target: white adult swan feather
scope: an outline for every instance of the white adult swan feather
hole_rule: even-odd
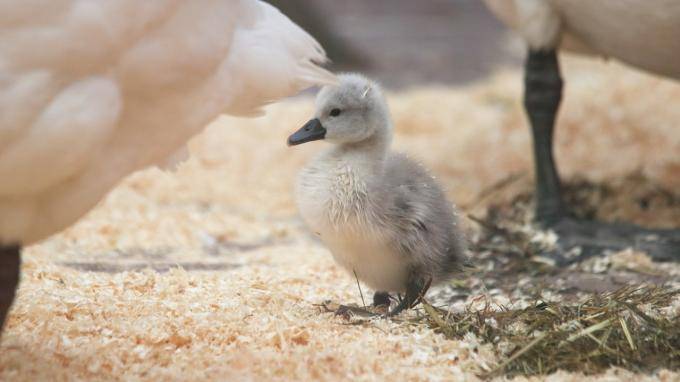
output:
[[[0,245],[27,245],[67,227],[90,209],[127,174],[151,165],[161,164],[221,113],[246,116],[259,114],[262,105],[314,85],[334,83],[334,76],[316,65],[326,61],[325,53],[315,40],[272,6],[255,0],[114,0],[102,1],[70,0],[0,0]]]
[[[594,1],[572,0],[484,0],[488,6],[496,16],[509,26],[519,32],[531,49],[553,49],[558,48],[576,52],[614,58],[633,66],[661,75],[680,79],[680,7],[680,2],[676,0],[602,0]]]

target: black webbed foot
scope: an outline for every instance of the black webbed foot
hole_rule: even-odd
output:
[[[655,261],[680,261],[680,230],[664,229],[649,229],[630,224],[580,220],[568,217],[564,217],[542,225],[547,228],[552,229],[558,236],[558,241],[555,249],[542,255],[555,261],[556,266],[561,266],[580,261],[592,256],[601,255],[606,251],[618,251],[630,248],[646,253]]]
[[[341,305],[336,306],[338,307],[334,310],[330,309],[326,306],[327,311],[333,312],[336,316],[340,316],[348,320],[352,317],[355,316],[366,318],[378,317],[380,315],[366,308],[356,306],[348,305]]]
[[[418,304],[427,292],[431,284],[432,280],[430,279],[425,279],[424,277],[417,275],[417,272],[411,272],[407,284],[406,291],[404,296],[395,307],[386,314],[387,317],[396,316],[404,310],[412,308]]]
[[[386,306],[389,307],[391,302],[391,298],[388,292],[382,292],[378,291],[374,293],[373,298],[373,306],[376,307],[382,307]]]

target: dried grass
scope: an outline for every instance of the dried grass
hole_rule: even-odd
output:
[[[545,375],[561,370],[592,374],[601,372],[613,366],[621,367],[639,372],[653,372],[665,368],[673,370],[680,367],[680,319],[676,316],[666,317],[661,312],[680,297],[680,289],[675,289],[651,286],[634,287],[628,286],[616,291],[593,295],[577,303],[536,301],[524,309],[509,309],[505,307],[492,307],[489,303],[482,309],[467,309],[462,313],[455,313],[424,303],[425,317],[429,325],[449,338],[462,339],[472,332],[486,343],[493,344],[501,362],[484,375]]]

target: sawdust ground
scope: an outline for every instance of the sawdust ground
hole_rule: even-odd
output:
[[[296,172],[323,144],[286,148],[284,138],[311,117],[312,101],[303,98],[273,105],[265,117],[254,120],[220,118],[191,143],[192,158],[171,175],[152,168],[129,177],[83,220],[63,233],[25,250],[22,284],[0,345],[0,379],[5,380],[295,380],[318,379],[475,380],[475,375],[499,361],[489,347],[472,338],[452,342],[424,327],[384,321],[357,327],[320,311],[316,304],[326,300],[361,303],[353,280],[335,265],[325,249],[306,232],[295,212],[291,187]],[[614,65],[569,59],[564,62],[566,89],[556,134],[557,160],[564,177],[581,176],[595,182],[612,183],[632,172],[641,173],[657,186],[676,191],[680,186],[680,85]],[[439,178],[451,198],[467,213],[483,213],[488,201],[477,201],[481,191],[512,173],[531,175],[530,139],[521,108],[521,73],[509,70],[470,87],[414,89],[390,95],[389,100],[397,130],[395,146],[422,160]],[[652,206],[641,208],[623,194],[603,217],[630,219],[653,226],[680,226],[679,210]],[[590,378],[670,381],[680,377],[670,370],[641,376],[613,368],[604,375]],[[584,380],[580,374],[560,372],[547,378],[556,381]],[[501,292],[493,298],[509,298]]]

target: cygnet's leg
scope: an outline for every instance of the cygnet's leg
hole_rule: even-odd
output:
[[[417,305],[424,296],[429,288],[432,280],[421,275],[417,272],[414,271],[410,273],[407,283],[405,294],[403,299],[401,299],[395,308],[388,312],[386,316],[391,317],[397,315],[406,309],[409,309]]]
[[[20,246],[16,245],[12,245],[6,246],[0,245],[0,334],[3,327],[8,312],[13,302],[19,281],[20,271]]]
[[[376,291],[373,296],[373,305],[374,307],[387,306],[389,307],[391,300],[390,296],[388,292]]]
[[[605,250],[617,250],[631,247],[646,252],[656,261],[680,261],[680,231],[672,230],[645,229],[629,224],[610,224],[599,222],[577,220],[569,217],[563,203],[559,177],[553,158],[553,133],[555,120],[561,99],[562,84],[556,50],[529,50],[525,66],[525,82],[524,105],[532,128],[536,186],[536,220],[545,227],[553,229],[559,238],[556,250],[546,255],[554,259],[559,266],[601,253]],[[567,256],[575,252],[577,256]]]

